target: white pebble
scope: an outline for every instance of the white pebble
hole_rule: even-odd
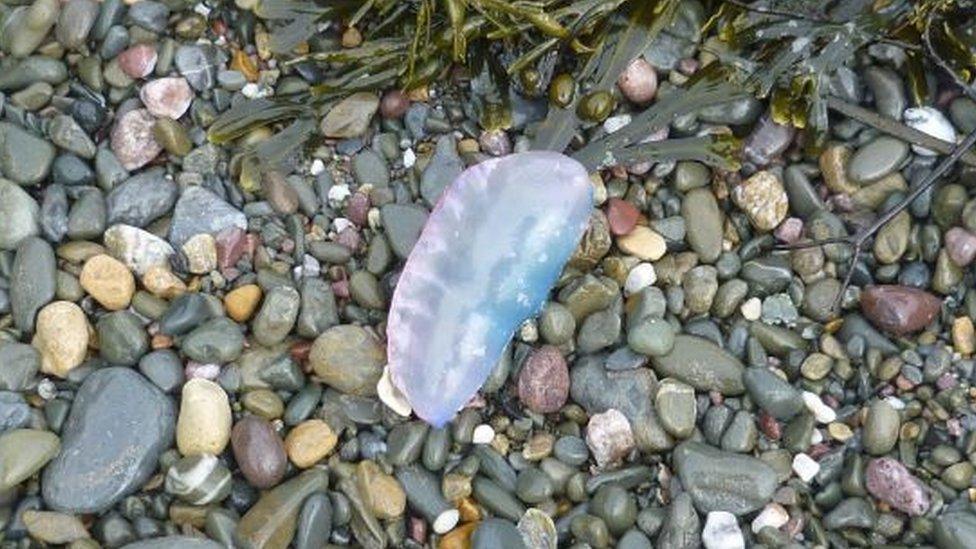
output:
[[[702,542],[706,549],[745,549],[744,539],[736,518],[734,514],[724,511],[713,511],[708,513],[705,525],[702,531]]]
[[[325,171],[325,166],[324,162],[320,159],[317,158],[312,161],[310,169],[310,173],[313,175],[317,175]]]
[[[519,337],[521,341],[528,343],[533,343],[537,341],[539,336],[537,321],[531,318],[523,322],[519,330]]]
[[[203,3],[199,3],[194,6],[193,11],[200,15],[205,16],[203,17],[208,17],[211,12],[211,9]]]
[[[777,529],[787,523],[789,519],[788,513],[782,505],[775,503],[768,503],[761,513],[755,518],[751,524],[751,528],[754,533],[758,533],[763,528],[769,526]]]
[[[956,132],[952,124],[942,112],[932,107],[907,108],[903,114],[903,120],[906,125],[943,141],[955,144],[956,138]],[[913,143],[912,148],[917,154],[928,156],[935,156],[937,152]]]
[[[403,156],[403,164],[405,168],[411,168],[416,162],[416,154],[410,147],[404,151]]]
[[[900,399],[894,396],[890,396],[884,399],[890,405],[896,410],[903,410],[907,405]]]
[[[336,184],[329,188],[328,195],[328,199],[331,206],[338,208],[346,198],[350,196],[351,192],[347,184]]]
[[[644,262],[638,264],[630,270],[625,281],[625,292],[628,296],[634,294],[649,286],[653,285],[657,281],[655,269],[652,264]]]
[[[57,394],[57,388],[53,381],[47,378],[43,378],[38,384],[37,391],[38,396],[45,400],[51,400],[55,398]]]
[[[389,375],[389,369],[385,367],[382,374],[377,384],[377,393],[381,401],[388,407],[400,416],[409,417],[412,411],[410,404],[396,386],[392,382]]]
[[[818,423],[826,424],[833,422],[836,418],[836,412],[824,403],[818,395],[808,391],[803,391],[802,397],[806,406],[815,417]]]
[[[793,470],[802,481],[808,482],[816,476],[820,469],[820,465],[808,455],[804,453],[799,453],[794,458],[792,464]]]
[[[743,303],[740,308],[740,312],[746,320],[753,321],[760,319],[762,304],[758,297],[752,297]]]
[[[342,217],[338,217],[333,220],[333,227],[336,233],[340,233],[344,230],[354,225],[351,221],[346,218]]]
[[[824,441],[824,436],[819,429],[814,429],[811,434],[811,444],[818,444]]]
[[[613,133],[630,124],[632,117],[628,114],[621,114],[623,115],[613,116],[608,118],[604,121],[603,126],[604,130],[608,133]]]
[[[474,429],[472,440],[474,444],[489,444],[494,439],[495,433],[492,427],[486,424],[480,424]]]
[[[436,534],[445,534],[454,528],[459,521],[460,516],[458,509],[449,509],[437,516],[433,523],[433,529]]]
[[[241,88],[241,93],[246,97],[252,99],[263,97],[267,94],[263,93],[259,85],[255,83],[248,83]]]

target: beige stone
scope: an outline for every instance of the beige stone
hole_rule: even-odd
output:
[[[194,378],[185,383],[182,390],[181,402],[176,432],[177,445],[180,452],[185,456],[204,454],[219,455],[226,447],[229,441],[232,422],[231,410],[227,395],[218,384],[203,378]]]
[[[36,330],[32,343],[41,355],[41,372],[63,378],[74,368],[81,364],[86,358],[90,332],[85,313],[78,305],[67,301],[56,301],[47,305],[38,312]]]
[[[285,439],[285,446],[289,459],[299,468],[308,468],[329,455],[334,449],[338,441],[338,437],[329,425],[321,419],[310,419],[295,426],[288,434]]]
[[[392,476],[384,472],[376,463],[369,460],[363,460],[358,465],[356,471],[356,478],[360,491],[376,518],[383,520],[397,518],[403,514],[406,504],[405,494],[399,482]]]
[[[951,330],[953,345],[955,350],[964,356],[970,356],[976,349],[976,332],[973,321],[967,316],[954,319]]]
[[[142,284],[149,292],[158,297],[164,299],[172,299],[186,293],[187,289],[187,285],[167,267],[161,266],[151,266],[142,277]]]
[[[780,178],[768,171],[761,171],[754,174],[739,185],[733,190],[732,197],[737,206],[746,213],[754,227],[762,231],[772,230],[787,216],[789,204],[787,195]]]
[[[661,235],[649,228],[644,226],[637,226],[629,234],[622,236],[617,239],[617,245],[624,252],[646,261],[655,261],[659,259],[666,253],[667,249],[666,243],[664,239]]]
[[[206,274],[216,269],[217,265],[217,254],[215,238],[211,234],[202,233],[193,236],[183,244],[182,249],[187,259],[188,267],[189,272],[195,274]]]
[[[125,309],[129,304],[135,291],[135,280],[133,275],[123,263],[105,254],[99,254],[90,258],[85,262],[79,277],[80,284],[84,290],[106,309],[114,311]]]
[[[821,154],[819,158],[819,164],[825,185],[835,193],[854,194],[859,188],[856,184],[850,181],[847,176],[847,165],[851,157],[851,153],[850,149],[843,145],[833,145],[826,148]]]
[[[224,305],[229,317],[238,322],[247,322],[253,315],[261,301],[262,295],[262,290],[257,284],[248,284],[239,287],[227,293],[224,298]]]

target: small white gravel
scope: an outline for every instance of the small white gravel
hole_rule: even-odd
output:
[[[820,469],[820,465],[808,455],[804,453],[799,453],[794,458],[792,464],[793,470],[802,481],[808,482],[816,476]]]
[[[758,297],[752,297],[743,303],[740,307],[740,312],[746,320],[753,321],[758,320],[761,315],[762,304]]]
[[[436,534],[445,534],[454,528],[458,524],[460,517],[458,509],[449,509],[437,516],[433,523],[433,529]]]
[[[713,511],[708,513],[705,525],[702,531],[702,543],[706,549],[745,549],[745,544],[743,536],[735,515],[724,511]]]
[[[769,526],[777,529],[788,522],[789,518],[789,514],[783,506],[777,503],[769,503],[764,508],[762,512],[755,518],[751,524],[751,528],[754,533],[760,532],[764,527]]]
[[[325,166],[324,162],[320,159],[317,158],[312,161],[310,168],[310,173],[313,175],[317,175],[325,171]]]
[[[472,440],[474,444],[489,444],[494,438],[495,432],[491,426],[487,424],[480,424],[473,430],[473,438]]]
[[[655,270],[652,264],[643,262],[633,267],[629,272],[625,282],[624,290],[627,295],[631,295],[636,293],[649,286],[653,285],[657,279]]]
[[[630,124],[632,117],[628,114],[623,114],[621,115],[613,116],[606,119],[603,124],[604,130],[608,133],[613,133]]]
[[[818,395],[808,391],[803,391],[802,397],[806,406],[815,417],[818,423],[825,424],[833,422],[836,418],[836,412],[824,403]]]

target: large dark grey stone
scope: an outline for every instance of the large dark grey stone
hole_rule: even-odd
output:
[[[62,451],[46,469],[42,479],[42,494],[47,505],[53,509],[74,513],[98,513],[110,507],[142,486],[157,468],[159,455],[173,444],[175,425],[175,410],[172,401],[155,386],[134,370],[120,367],[111,367],[96,371],[87,377],[76,395],[70,414],[62,432]]]

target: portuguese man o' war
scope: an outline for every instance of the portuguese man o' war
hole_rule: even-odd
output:
[[[519,324],[540,311],[550,291],[586,229],[592,208],[592,187],[585,167],[560,153],[538,151],[487,160],[462,172],[448,187],[433,210],[398,279],[388,319],[388,359],[391,379],[420,417],[436,427],[443,426],[481,388]]]

